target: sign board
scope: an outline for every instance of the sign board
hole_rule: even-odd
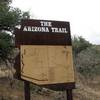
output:
[[[20,48],[20,55],[19,57],[20,61],[19,60],[20,77],[21,79],[29,81],[35,84],[47,87],[54,89],[54,88],[59,90],[63,89],[74,88],[75,86],[74,71],[73,67],[72,52],[71,38],[70,33],[70,29],[69,22],[52,21],[40,20],[22,20],[22,24],[20,30],[16,29],[15,32],[16,42],[15,40],[16,45]],[[18,61],[17,62],[18,64]]]
[[[73,68],[72,63],[72,54],[71,49],[73,49],[69,46],[46,46],[48,45],[43,46],[33,45],[35,46],[30,45],[26,46],[27,45],[22,45],[21,48],[21,78],[23,78],[24,79],[40,85],[45,84],[54,84],[59,83],[74,82]]]

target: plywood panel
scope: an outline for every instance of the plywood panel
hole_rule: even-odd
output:
[[[42,85],[46,84],[50,84],[63,83],[74,82],[74,74],[72,58],[72,47],[70,46],[54,46],[42,45],[44,46],[38,45],[21,45],[21,78],[32,82],[36,84]]]

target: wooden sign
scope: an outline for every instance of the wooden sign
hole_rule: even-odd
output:
[[[45,84],[52,84],[61,83],[74,82],[73,68],[72,61],[72,54],[71,49],[73,49],[69,46],[48,46],[30,45],[26,46],[28,45],[22,45],[21,48],[21,78],[23,78],[24,79],[40,85]]]
[[[62,90],[71,89],[75,88],[75,84],[74,73],[72,55],[72,49],[70,31],[69,22],[52,21],[40,20],[22,20],[22,22],[21,29],[16,29],[15,32],[16,42],[15,40],[16,46],[18,46],[20,49],[20,58],[19,64],[18,64],[18,60],[16,60],[17,65],[20,65],[17,72],[21,75],[19,75],[21,79],[26,80],[35,84],[57,90]],[[17,67],[19,66],[15,66]],[[20,72],[19,70],[20,68]]]
[[[18,30],[19,29],[15,29],[15,40],[16,46],[25,45],[71,45],[71,41],[70,30],[69,22],[52,21],[35,20],[22,20],[21,24],[21,28]],[[46,24],[42,25],[41,22]],[[47,24],[46,23],[52,23],[49,25]]]

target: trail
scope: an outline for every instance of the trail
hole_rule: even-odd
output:
[[[83,91],[83,94],[87,95],[85,94],[91,94],[89,95],[94,96],[100,99],[100,91],[97,91],[93,89],[88,86],[81,84],[79,84],[78,87],[79,88]]]

